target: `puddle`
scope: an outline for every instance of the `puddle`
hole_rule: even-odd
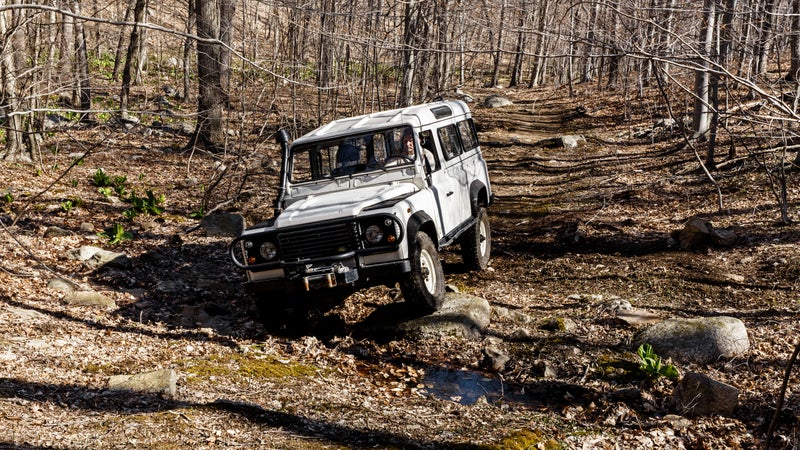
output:
[[[480,373],[467,370],[458,370],[433,367],[425,367],[422,383],[425,387],[425,391],[435,397],[456,402],[465,405],[474,404],[479,398],[484,397],[491,403],[502,398],[506,397],[503,384],[500,380],[487,377]]]

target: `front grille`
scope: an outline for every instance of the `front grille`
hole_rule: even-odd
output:
[[[288,262],[299,260],[313,259],[332,256],[352,251],[355,249],[354,241],[349,224],[345,223],[337,224],[286,232],[279,232],[278,238],[282,259]]]

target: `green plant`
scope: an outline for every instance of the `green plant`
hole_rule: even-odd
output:
[[[3,196],[2,199],[6,202],[4,203],[10,204],[14,201],[14,197],[13,196],[10,192],[6,192]]]
[[[106,174],[102,168],[98,168],[94,174],[92,180],[95,185],[99,187],[107,187],[112,186],[111,178]]]
[[[62,202],[61,202],[60,206],[63,211],[67,213],[71,212],[71,211],[76,208],[84,206],[84,201],[78,197],[73,197],[75,198],[68,199]]]
[[[102,238],[108,239],[108,243],[111,245],[115,245],[123,242],[123,241],[132,239],[133,235],[130,233],[125,231],[123,226],[117,222],[109,229],[103,232],[97,234]]]
[[[98,187],[98,192],[104,196],[105,197],[107,197],[111,196],[114,192],[113,188],[109,187]]]
[[[679,375],[677,369],[671,364],[666,365],[662,364],[661,357],[655,354],[651,345],[644,342],[637,350],[637,353],[641,361],[639,368],[643,371],[648,378],[652,379],[656,379],[662,376],[671,379],[676,379]]]
[[[162,194],[158,195],[154,194],[152,190],[146,190],[146,197],[139,197],[134,190],[131,195],[125,199],[126,202],[131,204],[132,207],[122,213],[127,219],[132,219],[139,214],[145,213],[153,215],[161,215],[164,211],[162,205],[165,200],[165,196]]]
[[[199,210],[194,211],[189,214],[189,217],[193,219],[198,219],[196,220],[202,219],[205,215],[204,210],[205,209],[201,206]]]

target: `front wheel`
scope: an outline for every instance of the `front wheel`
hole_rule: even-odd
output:
[[[405,300],[426,312],[432,312],[441,308],[444,299],[445,287],[443,270],[436,247],[429,236],[423,232],[418,232],[415,237],[415,243],[412,247],[410,257],[411,271],[404,276],[400,283],[401,291]]]
[[[485,208],[480,208],[475,222],[463,235],[460,242],[463,261],[468,270],[482,271],[487,269],[489,263],[491,248],[491,229],[488,214]]]

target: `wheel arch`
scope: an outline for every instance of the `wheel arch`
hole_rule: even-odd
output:
[[[436,230],[435,223],[431,217],[426,213],[422,211],[418,211],[409,218],[406,229],[409,249],[415,244],[415,239],[414,237],[418,231],[425,232],[435,244],[439,241]]]
[[[491,203],[491,198],[488,192],[488,188],[480,181],[474,180],[470,186],[470,203],[472,216],[477,217],[479,209],[482,207],[488,207]]]

